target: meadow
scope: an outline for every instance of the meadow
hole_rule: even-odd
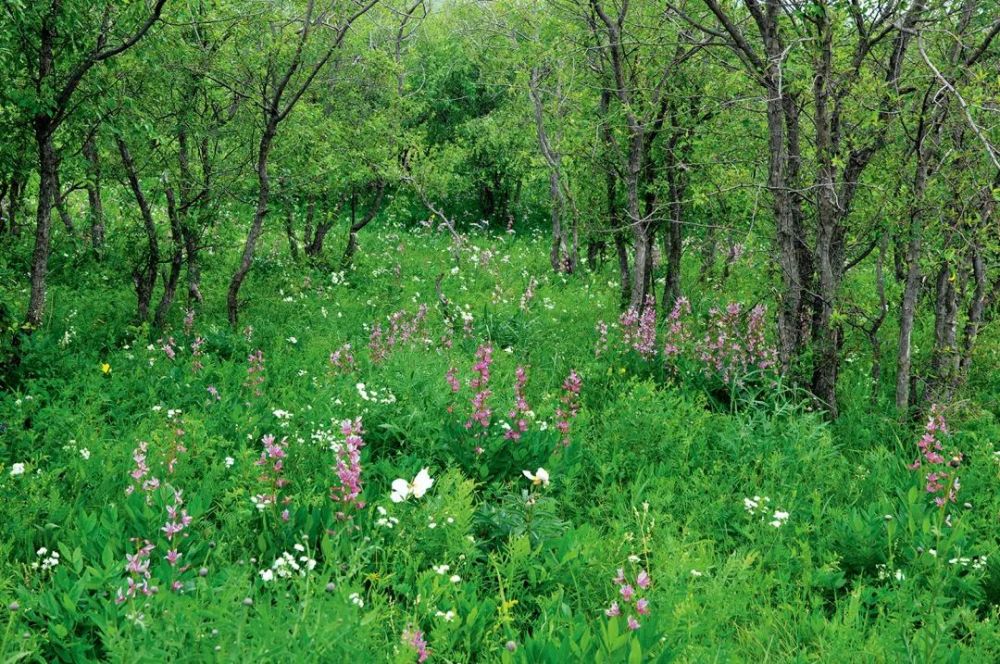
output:
[[[847,411],[831,424],[772,370],[770,337],[729,305],[757,300],[751,262],[733,265],[726,300],[710,287],[670,315],[621,316],[611,270],[565,276],[547,271],[542,233],[470,232],[456,252],[449,237],[421,226],[388,225],[370,234],[353,270],[301,269],[277,241],[262,251],[239,330],[226,325],[222,299],[208,299],[197,316],[180,310],[161,333],[130,325],[132,293],[85,259],[75,269],[69,253],[52,288],[52,317],[25,347],[21,384],[0,402],[6,457],[0,477],[0,591],[6,612],[2,650],[5,661],[629,661],[996,661],[1000,583],[997,422],[974,402],[928,423],[902,424],[868,405],[867,369],[849,364]],[[946,459],[963,454],[958,470],[928,462],[938,442]]]

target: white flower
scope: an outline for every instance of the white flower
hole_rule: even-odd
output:
[[[454,611],[450,610],[446,612],[439,611],[436,612],[436,616],[443,618],[447,622],[451,622],[455,617]]]
[[[227,456],[224,460],[224,464],[226,468],[230,468],[235,464],[235,460],[232,456]]]
[[[15,476],[22,475],[25,471],[25,463],[14,463],[11,467],[10,476]]]
[[[268,582],[272,581],[274,577],[274,572],[270,569],[263,569],[259,573],[263,581]]]
[[[293,345],[298,343],[297,337],[291,336],[286,339],[287,343],[293,344]]]
[[[548,471],[543,468],[539,467],[533,475],[529,470],[523,470],[522,473],[525,477],[532,481],[532,485],[536,485],[548,486],[550,479]]]
[[[431,567],[437,574],[442,575],[446,574],[450,570],[450,566],[446,564],[441,564],[443,565],[438,565]]]
[[[776,528],[782,526],[789,517],[789,513],[781,510],[776,510],[773,515],[773,519],[770,523],[770,525]]]
[[[91,456],[91,452],[86,448],[81,448],[80,453],[81,457],[85,460],[89,460]]]
[[[415,477],[411,483],[402,478],[398,478],[392,482],[390,499],[396,503],[403,502],[411,495],[415,498],[420,499],[430,489],[434,481],[429,475],[428,468],[422,468]]]
[[[458,584],[461,580],[460,576],[456,574],[457,575],[453,575],[449,578],[450,582]]]
[[[360,608],[364,606],[364,601],[357,592],[349,594],[349,598],[351,602]]]
[[[704,576],[702,572],[696,569],[692,569],[690,572],[691,576],[695,577],[699,577]]]

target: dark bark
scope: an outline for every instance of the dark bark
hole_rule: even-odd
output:
[[[383,202],[386,184],[383,180],[379,180],[376,184],[374,198],[364,216],[360,219],[356,219],[356,213],[352,203],[352,223],[349,229],[348,242],[341,262],[346,265],[352,261],[353,257],[357,250],[357,234],[369,224],[373,220],[380,210]]]
[[[165,189],[173,250],[171,259],[169,272],[164,281],[163,292],[154,316],[154,327],[162,328],[175,298],[177,287],[182,269],[184,253],[184,241],[180,215],[173,190],[168,184]]]
[[[66,198],[69,193],[63,191],[60,174],[59,174],[58,165],[55,174],[56,179],[54,185],[54,204],[62,222],[69,236],[76,237],[76,229],[66,203]]]
[[[101,188],[101,166],[96,141],[97,127],[87,137],[83,145],[83,153],[89,167],[89,172],[86,187],[90,211],[90,217],[89,221],[90,229],[91,247],[95,256],[99,261],[103,258],[105,239],[104,215]]]
[[[145,265],[134,269],[133,275],[137,296],[137,317],[140,322],[148,319],[150,305],[157,278],[159,258],[159,248],[157,230],[150,206],[142,188],[134,161],[124,140],[119,137],[116,141],[129,185],[139,207],[147,241],[147,248]]]
[[[300,257],[299,251],[299,247],[294,228],[294,205],[289,201],[286,206],[284,221],[284,227],[289,246],[291,256],[294,262],[298,262]]]
[[[230,324],[235,327],[238,322],[239,303],[238,298],[241,287],[252,265],[256,244],[262,233],[264,220],[268,211],[270,184],[268,165],[268,159],[277,127],[276,117],[266,126],[261,138],[258,149],[257,173],[258,181],[258,198],[252,223],[245,242],[239,265],[231,278],[227,293],[227,313]]]

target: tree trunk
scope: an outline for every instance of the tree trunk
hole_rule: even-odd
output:
[[[170,270],[164,282],[164,289],[154,317],[154,326],[162,329],[174,299],[182,268],[184,251],[184,240],[179,213],[172,188],[168,184],[165,188],[170,224],[173,252],[171,258]]]
[[[230,324],[235,328],[238,323],[239,303],[238,298],[241,287],[252,265],[256,244],[262,233],[264,220],[268,211],[270,185],[268,167],[268,157],[277,127],[277,119],[272,119],[266,126],[259,145],[257,169],[259,190],[257,203],[253,220],[246,239],[240,262],[230,281],[227,294],[227,313]]]
[[[36,220],[35,244],[32,258],[30,280],[30,296],[25,322],[33,328],[40,326],[44,311],[46,294],[46,282],[51,236],[51,211],[57,179],[57,158],[52,138],[53,127],[47,119],[35,119],[35,134],[39,163],[39,187]]]
[[[73,221],[66,204],[66,196],[69,194],[62,191],[61,179],[57,165],[54,195],[54,203],[61,220],[67,232],[70,237],[76,237],[76,231]]]
[[[294,262],[299,262],[299,248],[294,229],[294,206],[290,201],[287,205],[286,214],[284,220],[284,224],[286,235],[288,241],[291,256]]]
[[[371,222],[377,214],[381,208],[386,185],[384,181],[379,180],[376,185],[376,191],[375,196],[369,208],[363,218],[356,220],[356,212],[352,201],[352,223],[349,229],[348,243],[342,258],[342,263],[346,265],[350,264],[357,249],[357,234]]]
[[[141,270],[137,268],[133,273],[137,296],[137,315],[140,322],[148,319],[150,305],[157,278],[159,258],[159,249],[156,225],[152,215],[151,209],[142,189],[133,159],[126,144],[120,137],[116,140],[129,184],[140,210],[147,239],[147,255],[145,267]]]
[[[103,258],[105,239],[104,215],[101,191],[101,170],[98,151],[95,137],[97,128],[89,135],[83,145],[83,153],[89,165],[90,172],[86,187],[90,211],[90,229],[91,245],[95,256],[99,261]]]

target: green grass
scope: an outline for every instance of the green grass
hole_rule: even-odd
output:
[[[864,344],[849,337],[841,419],[829,424],[794,391],[757,376],[735,391],[703,371],[694,353],[669,371],[625,348],[613,327],[609,352],[595,358],[596,321],[618,319],[617,290],[611,264],[595,274],[553,275],[547,269],[546,240],[539,236],[469,235],[456,271],[446,238],[393,227],[363,234],[356,266],[339,279],[329,269],[293,264],[280,242],[263,249],[247,284],[239,329],[227,327],[222,295],[234,256],[212,256],[205,274],[206,303],[187,332],[180,306],[162,333],[131,326],[134,295],[115,273],[61,248],[54,255],[49,319],[25,344],[14,391],[1,396],[0,593],[4,608],[2,654],[5,661],[416,661],[416,651],[401,639],[407,629],[423,631],[434,661],[589,662],[800,662],[997,661],[1000,657],[1000,558],[996,520],[1000,511],[996,372],[973,375],[967,400],[950,415],[947,447],[964,452],[958,502],[942,512],[929,503],[911,463],[921,427],[898,424],[882,396],[871,406]],[[465,384],[478,346],[491,343],[494,423],[506,419],[517,365],[528,366],[529,432],[518,442],[505,440],[500,427],[466,429],[471,392],[453,395],[443,377],[451,366]],[[186,572],[168,566],[162,526],[173,495],[166,489],[126,496],[133,450],[147,440],[150,473],[182,493],[192,521],[179,547]],[[330,498],[340,420],[357,417],[364,419],[363,508],[338,506]],[[258,460],[265,433],[287,438],[288,522],[274,506],[259,512],[250,499],[262,490]],[[374,364],[367,345],[372,326],[398,310],[415,313],[421,303],[429,306],[421,333]],[[647,568],[650,611],[636,632],[603,612],[620,595],[613,578],[620,567],[630,579]],[[159,592],[117,604],[113,597],[126,583],[125,559],[145,538],[155,545],[149,573]],[[564,449],[554,428],[570,369],[582,376],[581,406]],[[389,485],[426,467],[436,482],[423,498],[393,504]],[[709,308],[725,304],[718,289],[690,284],[697,348]],[[450,346],[433,287],[439,273],[445,295],[472,319],[466,334],[460,318]],[[748,268],[735,271],[726,290],[750,306],[768,289]],[[285,553],[315,561],[314,569],[267,581],[259,574]],[[247,384],[247,356],[260,349],[266,361],[260,397]],[[346,342],[353,347],[357,370],[337,373],[326,358]],[[534,487],[520,472],[542,466],[552,475],[550,485]],[[58,566],[36,570],[41,547],[61,554]],[[768,496],[767,512],[748,513],[743,499]],[[530,278],[539,280],[534,300],[520,306]],[[171,336],[180,350],[173,361],[160,349]],[[775,509],[790,514],[781,527],[770,526]],[[189,344],[201,336],[203,356],[193,358]],[[996,353],[996,342],[986,334],[981,353]],[[122,247],[111,263],[128,260]],[[7,295],[19,307],[23,292]]]

